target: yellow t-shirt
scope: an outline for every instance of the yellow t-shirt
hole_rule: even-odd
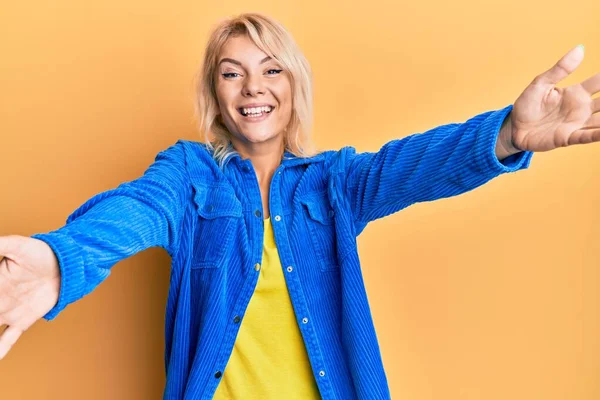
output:
[[[251,298],[234,344],[233,350],[213,399],[218,400],[242,399],[247,400],[282,400],[304,400],[321,399],[289,295],[275,242],[270,217],[264,220],[264,241],[261,270],[255,290]]]

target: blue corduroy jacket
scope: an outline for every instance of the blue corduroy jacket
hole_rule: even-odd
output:
[[[361,272],[356,239],[368,222],[394,213],[412,204],[453,196],[472,190],[500,174],[528,168],[533,153],[521,152],[500,161],[495,157],[495,144],[502,123],[512,106],[480,114],[463,123],[448,124],[384,144],[379,151],[358,153],[351,147],[321,153],[309,158],[296,157],[287,152],[272,178],[269,202],[274,234],[292,304],[322,398],[327,400],[388,399],[390,395]],[[156,156],[155,162],[139,178],[92,197],[70,215],[65,226],[53,231],[31,236],[46,242],[55,252],[60,266],[61,286],[58,304],[43,318],[51,320],[68,305],[94,290],[110,273],[111,267],[119,261],[150,247],[162,246],[172,258],[165,324],[165,353],[166,381],[163,399],[211,399],[229,359],[236,336],[259,275],[263,242],[263,212],[259,186],[251,161],[234,154],[221,170],[205,146],[198,142],[180,140]]]

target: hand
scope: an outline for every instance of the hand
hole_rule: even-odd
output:
[[[517,99],[510,114],[511,140],[510,146],[516,148],[514,152],[523,151],[543,152],[566,146],[600,141],[600,98],[592,99],[592,95],[600,91],[600,73],[594,75],[583,82],[564,88],[558,88],[554,86],[574,71],[584,58],[584,52],[582,47],[577,46],[561,58],[552,68],[536,77],[532,82]]]
[[[24,331],[28,329],[35,322],[46,314],[58,302],[60,287],[60,271],[57,259],[52,249],[44,242],[40,240],[22,236],[13,235],[0,237],[0,325],[9,325],[0,336],[0,360],[5,356]]]

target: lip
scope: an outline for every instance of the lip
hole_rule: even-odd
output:
[[[242,105],[236,108],[239,108],[237,109],[247,108],[260,107],[265,106],[269,106],[274,108],[275,106],[271,105],[273,104],[265,103],[252,103],[250,104]]]
[[[273,108],[273,110],[269,113],[262,113],[262,115],[258,117],[250,117],[241,115],[241,112],[240,114],[242,117],[244,122],[254,123],[256,122],[260,122],[268,118],[275,110],[275,108]]]
[[[260,122],[264,120],[270,116],[276,109],[276,107],[268,103],[249,103],[251,104],[244,105],[237,108],[238,113],[241,115],[244,121],[253,123],[256,122]],[[262,106],[267,106],[271,107],[271,111],[268,113],[263,112],[261,116],[257,117],[249,117],[242,114],[242,108],[264,107]]]

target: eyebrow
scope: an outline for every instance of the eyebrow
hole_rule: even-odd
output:
[[[237,65],[242,66],[242,64],[241,62],[234,59],[228,58],[224,58],[220,60],[218,64],[219,65],[224,62],[229,62]],[[261,60],[259,64],[262,64],[272,59],[271,58],[269,55]]]

